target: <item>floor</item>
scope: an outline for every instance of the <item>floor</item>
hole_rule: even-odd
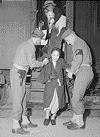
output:
[[[98,113],[98,116],[88,116],[86,120],[86,128],[83,130],[78,130],[72,131],[67,129],[67,127],[63,126],[63,122],[68,121],[71,117],[72,113],[67,111],[62,113],[57,119],[57,124],[54,126],[51,125],[51,124],[48,126],[47,127],[43,125],[43,122],[45,114],[42,110],[34,110],[32,115],[31,117],[31,121],[38,124],[38,127],[34,129],[28,129],[29,132],[30,130],[30,134],[26,135],[23,136],[26,137],[100,137],[100,119],[99,115],[100,113]],[[20,137],[24,135],[22,135],[12,134],[11,131],[12,127],[11,110],[1,110],[0,108],[0,137]]]

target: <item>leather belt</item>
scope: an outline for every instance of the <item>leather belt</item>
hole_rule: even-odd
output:
[[[16,64],[12,65],[18,69],[27,71],[27,69],[23,67]]]

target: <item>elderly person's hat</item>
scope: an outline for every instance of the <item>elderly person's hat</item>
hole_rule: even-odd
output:
[[[51,6],[56,6],[56,5],[53,0],[48,0],[46,1],[45,2],[43,7],[45,10],[46,7]]]
[[[37,28],[36,28],[32,34],[32,37],[38,37],[42,39],[43,38],[45,34],[40,30]]]
[[[68,35],[73,34],[74,34],[74,31],[72,29],[68,28],[62,35],[62,37],[61,35],[62,39],[66,38]]]

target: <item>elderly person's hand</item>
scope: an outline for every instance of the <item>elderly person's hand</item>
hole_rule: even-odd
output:
[[[54,22],[54,18],[53,18],[49,20],[49,25],[53,25]]]
[[[49,27],[49,31],[51,31],[48,33],[51,33],[52,28],[54,23],[54,19],[50,19],[52,20],[49,20],[49,25],[48,23]]]

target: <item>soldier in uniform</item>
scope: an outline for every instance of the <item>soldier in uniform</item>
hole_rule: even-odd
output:
[[[72,57],[71,68],[67,70],[68,74],[68,77],[71,78],[73,77],[73,73],[76,77],[74,83],[74,85],[72,91],[72,96],[71,100],[72,108],[74,113],[72,119],[69,121],[62,124],[66,126],[67,126],[68,129],[73,130],[77,129],[81,129],[85,127],[83,119],[83,115],[85,110],[84,111],[83,99],[85,92],[88,87],[91,83],[93,79],[94,74],[93,73],[92,66],[91,68],[92,63],[92,59],[90,49],[86,42],[80,38],[75,34],[75,32],[70,29],[68,29],[63,33],[62,37],[69,45],[67,46],[72,46]]]
[[[12,114],[13,122],[13,126],[12,133],[22,134],[26,134],[30,132],[23,129],[26,128],[33,128],[39,126],[36,124],[30,123],[32,122],[28,120],[26,112],[26,98],[25,93],[26,95],[25,89],[25,85],[26,75],[30,66],[30,68],[37,67],[41,67],[44,65],[48,63],[48,59],[46,57],[43,62],[36,61],[35,56],[35,45],[39,45],[41,40],[42,39],[44,35],[43,32],[36,28],[34,32],[33,31],[33,36],[28,40],[25,42],[24,42],[18,46],[15,57],[13,61],[13,66],[10,71],[10,74],[11,90],[13,98],[13,109],[12,107],[13,115]]]

